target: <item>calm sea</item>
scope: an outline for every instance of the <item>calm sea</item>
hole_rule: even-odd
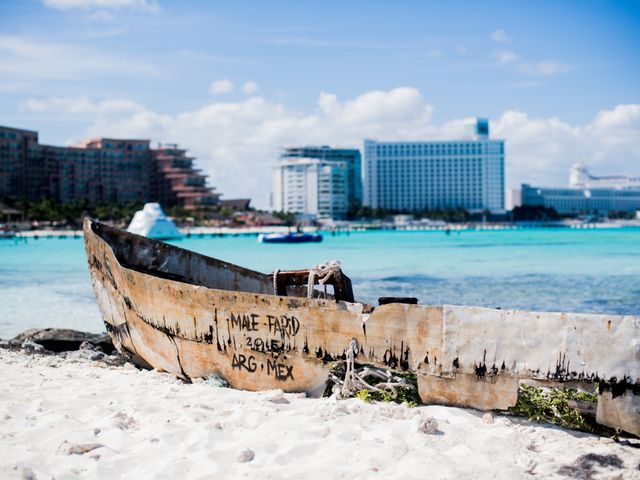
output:
[[[448,236],[443,232],[367,232],[335,236],[325,234],[325,241],[319,244],[287,245],[258,244],[255,237],[194,237],[175,242],[182,247],[265,272],[281,269],[305,268],[334,258],[342,262],[344,272],[352,278],[357,299],[376,304],[378,296],[416,296],[423,305],[444,303],[548,311],[587,312],[640,315],[640,228],[605,230],[535,229],[522,230],[453,232]],[[95,332],[103,330],[101,319],[93,298],[81,239],[41,239],[22,242],[0,239],[0,337],[6,338],[32,327],[66,327]]]

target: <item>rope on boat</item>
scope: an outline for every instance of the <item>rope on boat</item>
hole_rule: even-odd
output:
[[[357,340],[352,338],[345,353],[346,359],[346,369],[344,381],[331,373],[330,378],[339,388],[334,388],[337,398],[342,399],[352,397],[359,391],[364,389],[373,392],[380,392],[385,391],[390,394],[393,399],[397,398],[397,388],[403,388],[412,389],[415,387],[402,378],[395,376],[389,371],[381,368],[370,366],[364,366],[356,370],[355,367],[355,359],[359,350]],[[383,381],[373,385],[369,384],[365,379],[367,377],[375,377]]]
[[[338,274],[342,273],[340,261],[332,260],[327,262],[319,264],[309,270],[309,273],[307,285],[307,298],[313,298],[314,290],[314,286],[317,280],[319,284],[323,285],[324,289],[324,297],[327,298],[327,290],[326,286],[329,281]],[[274,295],[278,295],[278,277],[281,269],[275,269],[272,275],[273,287]]]
[[[274,270],[272,279],[273,281],[273,289],[274,295],[278,295],[278,276],[280,271],[281,270],[278,269]]]
[[[317,278],[318,283],[324,286],[324,297],[327,298],[327,292],[326,285],[332,277],[342,273],[340,261],[332,260],[327,262],[319,264],[312,268],[309,272],[307,291],[307,298],[313,298],[314,286]]]

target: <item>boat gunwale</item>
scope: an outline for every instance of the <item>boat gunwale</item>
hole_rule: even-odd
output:
[[[263,296],[280,299],[280,301],[308,302],[308,307],[319,308],[331,305],[341,305],[343,310],[350,310],[354,308],[349,306],[361,306],[364,311],[372,311],[378,307],[359,301],[350,302],[343,300],[304,297],[287,295],[279,295],[272,293],[265,293],[234,289],[225,289],[213,287],[194,282],[180,275],[146,268],[122,261],[111,243],[100,234],[94,227],[105,227],[121,237],[134,236],[153,245],[158,245],[164,248],[174,249],[179,251],[198,256],[208,261],[212,261],[222,267],[236,269],[239,274],[247,273],[262,280],[272,281],[272,274],[267,274],[253,270],[190,250],[167,243],[157,239],[153,239],[112,227],[96,220],[86,217],[90,224],[92,233],[108,247],[120,268],[165,281],[172,282],[182,285],[186,285],[222,293],[235,293],[258,297]],[[417,305],[424,307],[428,305]]]
[[[136,238],[139,242],[148,244],[154,247],[158,250],[171,250],[180,252],[186,255],[194,255],[201,258],[207,263],[212,262],[216,267],[229,269],[238,273],[260,280],[268,280],[271,275],[244,267],[213,257],[168,243],[159,239],[153,239],[117,228],[111,226],[89,217],[85,217],[85,221],[90,223],[90,227],[92,232],[109,246],[120,266],[143,273],[160,278],[165,278],[163,274],[178,275],[165,272],[139,267],[133,264],[123,261],[118,254],[111,243],[100,233],[100,228],[120,238],[132,237]],[[173,280],[193,285],[204,286],[187,280]]]
[[[362,305],[371,309],[371,311],[380,309],[386,305],[373,305],[359,301],[350,302],[342,300],[337,301],[328,299],[278,295],[240,290],[235,290],[212,287],[189,281],[186,279],[168,278],[173,274],[166,272],[148,269],[124,262],[119,258],[111,243],[95,230],[94,225],[106,228],[113,231],[117,235],[125,237],[130,236],[136,237],[148,243],[198,256],[208,261],[212,261],[222,267],[236,269],[239,274],[247,273],[258,279],[272,281],[272,273],[268,274],[237,265],[229,262],[159,240],[146,237],[113,227],[87,216],[85,220],[91,222],[91,231],[107,245],[121,268],[164,280],[222,292],[236,292],[251,295],[262,295],[296,301],[309,300],[350,305]],[[585,312],[572,312],[532,310],[523,310],[512,308],[502,308],[468,305],[461,305],[449,303],[426,304],[418,303],[416,304],[404,304],[408,307],[416,308],[427,307],[431,308],[435,307],[445,309],[449,307],[458,308],[468,308],[498,311],[504,312],[508,315],[516,313],[526,313],[536,315],[546,315],[550,314],[559,316],[576,315],[592,317],[598,317],[602,319],[620,319],[628,317],[638,317],[634,315],[627,315]]]

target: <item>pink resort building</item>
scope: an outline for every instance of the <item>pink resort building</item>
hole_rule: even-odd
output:
[[[190,211],[218,204],[220,195],[206,183],[207,176],[194,166],[194,159],[176,145],[161,145],[155,149],[150,147],[150,141],[143,139],[123,139],[103,138],[86,140],[69,147],[43,145],[38,142],[38,132],[0,126],[0,199],[16,200],[21,199],[36,200],[47,198],[63,203],[85,199],[92,204],[138,200],[160,202],[164,207],[181,206]]]

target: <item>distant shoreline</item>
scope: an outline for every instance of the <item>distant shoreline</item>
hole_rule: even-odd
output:
[[[523,222],[474,222],[439,224],[422,224],[418,222],[405,224],[383,223],[366,223],[352,222],[336,225],[328,225],[316,227],[303,227],[303,231],[317,231],[329,233],[341,234],[369,231],[467,231],[512,230],[546,228],[578,229],[585,230],[621,228],[640,228],[640,220],[611,220],[613,221],[586,223],[575,221]],[[193,227],[178,228],[185,237],[210,235],[223,236],[254,236],[264,233],[278,232],[284,233],[295,227],[277,226],[249,227],[223,227],[193,226]],[[52,228],[16,232],[16,238],[82,238],[82,230],[56,229]]]

